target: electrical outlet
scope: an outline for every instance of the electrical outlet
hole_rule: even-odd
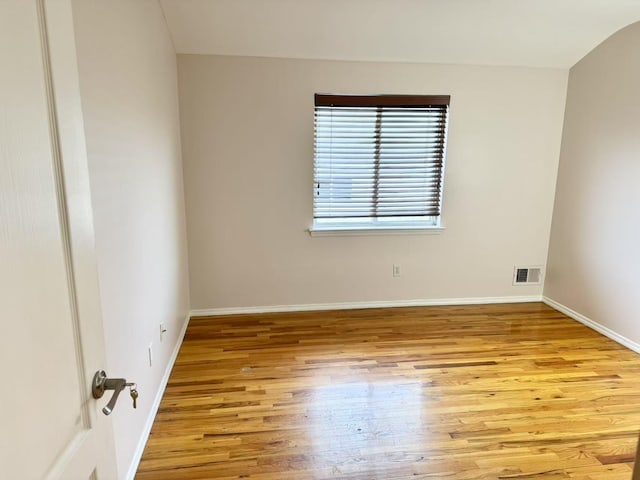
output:
[[[149,367],[152,367],[153,365],[153,356],[152,347],[152,343],[150,343],[148,347],[148,357]]]
[[[164,323],[160,323],[159,327],[160,333],[160,342],[162,342],[164,338],[164,335],[167,331],[167,329]]]
[[[401,275],[401,269],[399,264],[394,264],[393,267],[393,277],[400,277]]]

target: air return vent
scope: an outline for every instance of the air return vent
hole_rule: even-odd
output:
[[[516,266],[514,269],[513,285],[540,285],[542,280],[542,267],[532,267]]]

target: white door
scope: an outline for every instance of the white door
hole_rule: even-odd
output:
[[[93,230],[71,8],[69,0],[0,0],[0,478],[14,480],[49,479],[116,479],[111,420],[99,412],[110,392],[98,401],[92,399],[90,385],[95,370],[104,369],[104,349],[93,239]],[[129,398],[122,395],[119,402],[126,402]]]

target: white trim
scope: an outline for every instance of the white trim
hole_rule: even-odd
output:
[[[537,302],[543,300],[540,295],[527,296],[485,297],[428,299],[384,301],[339,303],[284,305],[246,307],[215,308],[205,309],[195,309],[190,312],[191,317],[200,316],[213,316],[239,314],[270,313],[281,312],[314,311],[331,310],[354,309],[425,306],[466,305],[481,304],[520,303]]]
[[[637,353],[640,353],[640,344],[639,344],[591,319],[575,311],[568,307],[545,296],[543,296],[542,301],[549,306],[605,336]]]
[[[137,472],[138,467],[148,439],[159,407],[165,391],[172,369],[174,365],[185,335],[190,319],[190,315],[188,315],[184,322],[173,351],[169,360],[158,390],[153,402],[146,422],[139,440],[132,460],[126,476],[127,480],[133,480]]]
[[[310,236],[315,237],[342,236],[367,236],[390,235],[432,235],[442,233],[446,227],[436,226],[425,226],[423,227],[393,227],[383,228],[379,227],[363,228],[341,228],[337,227],[325,228],[310,228],[307,230]]]

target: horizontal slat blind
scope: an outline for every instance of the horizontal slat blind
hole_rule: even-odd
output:
[[[396,217],[439,217],[448,107],[449,97],[407,96],[407,105],[403,105],[403,96],[337,96],[323,95],[316,95],[315,118],[314,219]]]

